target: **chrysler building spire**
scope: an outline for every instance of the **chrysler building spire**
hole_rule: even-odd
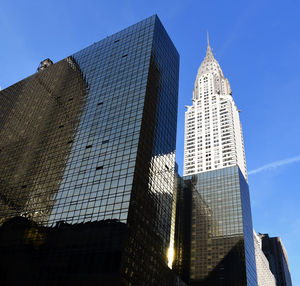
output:
[[[209,41],[209,34],[207,30],[207,45],[210,46]]]
[[[214,58],[211,47],[209,41],[209,34],[207,30],[207,47],[206,58],[214,59]]]
[[[224,76],[221,68],[218,62],[213,55],[209,40],[209,36],[207,32],[207,48],[206,55],[199,68],[196,78],[193,93],[193,106],[188,106],[185,116],[184,176],[222,168],[229,166],[238,165],[247,181],[247,176],[242,131],[239,117],[239,113],[231,94],[232,94],[229,82]]]
[[[207,48],[206,55],[198,70],[198,74],[197,77],[198,78],[203,74],[209,72],[207,73],[212,73],[216,75],[217,76],[224,78],[224,77],[223,73],[219,64],[215,58],[212,51],[209,40],[209,36],[207,32]],[[197,78],[196,80],[197,83]]]

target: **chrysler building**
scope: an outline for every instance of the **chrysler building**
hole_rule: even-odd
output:
[[[193,104],[190,106],[186,106],[187,110],[185,114],[185,133],[184,156],[184,176],[186,176],[231,166],[238,165],[246,180],[247,180],[247,175],[242,130],[239,115],[239,111],[232,97],[232,93],[229,82],[224,76],[220,66],[213,54],[209,42],[208,37],[206,55],[198,70],[193,92]]]

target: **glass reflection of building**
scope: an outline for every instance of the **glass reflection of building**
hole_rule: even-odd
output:
[[[1,148],[0,157],[0,190],[1,194],[0,205],[1,214],[0,219],[1,223],[16,216],[23,216],[45,224],[48,220],[55,202],[53,198],[59,189],[64,175],[66,162],[72,149],[75,133],[79,123],[79,115],[82,111],[86,98],[88,86],[75,59],[71,56],[50,67],[46,70],[19,82],[1,92],[0,144]]]
[[[170,285],[173,275],[167,266],[167,253],[170,242],[175,160],[179,55],[157,16],[153,16],[88,47],[55,64],[48,64],[35,74],[0,92],[0,222],[0,250],[1,254],[0,271],[1,285],[24,285],[33,281],[37,285],[141,285]]]
[[[248,185],[238,166],[234,166],[216,170],[210,171],[190,176],[187,176],[183,179],[192,181],[191,224],[190,279],[192,285],[257,285],[257,279],[253,240],[252,227],[252,221]]]
[[[185,180],[177,174],[176,181],[176,217],[175,238],[175,242],[174,246],[175,251],[173,269],[180,275],[181,279],[189,285],[190,275],[190,250],[191,242],[190,244],[191,236],[191,215],[192,211],[191,207],[192,201],[192,195],[194,186],[190,180]]]

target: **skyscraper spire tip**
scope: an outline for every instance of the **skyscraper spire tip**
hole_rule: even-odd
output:
[[[209,40],[209,34],[207,29],[207,46],[206,57],[212,58],[211,57],[213,58],[213,55]]]
[[[210,46],[209,39],[209,34],[207,29],[207,45]]]

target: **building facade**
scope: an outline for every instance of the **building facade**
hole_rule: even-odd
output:
[[[252,229],[252,219],[248,185],[238,166],[233,166],[184,177],[185,180],[190,180],[193,185],[192,191],[191,222],[190,259],[190,284],[196,286],[201,285],[213,285],[217,286],[226,285],[243,285],[248,286],[257,285],[257,278],[254,247]]]
[[[153,16],[88,47],[55,64],[41,64],[37,73],[0,92],[0,247],[1,254],[0,271],[1,285],[27,285],[33,281],[37,285],[135,285],[172,285],[173,274],[167,266],[167,252],[173,239],[171,231],[174,181],[179,62],[179,55],[157,16]]]
[[[276,282],[275,278],[270,269],[269,263],[267,259],[262,250],[262,243],[261,238],[257,235],[255,231],[253,229],[254,243],[255,251],[255,255],[257,271],[258,286],[276,286]]]
[[[270,268],[276,280],[276,286],[292,286],[292,284],[289,266],[287,253],[283,244],[280,237],[271,237],[267,234],[258,234],[262,242],[262,249],[269,262]]]
[[[228,81],[224,76],[219,64],[214,57],[208,39],[208,43],[206,55],[198,70],[193,91],[193,106],[186,106],[187,110],[185,114],[185,132],[184,155],[184,176],[191,175],[212,170],[215,170],[230,166],[238,165],[247,181],[247,176],[243,138],[241,124],[239,118],[239,111],[232,97],[232,92]]]
[[[177,200],[176,205],[176,214],[175,243],[175,248],[174,263],[173,268],[180,277],[185,282],[189,285],[190,277],[190,270],[191,262],[190,264],[191,242],[191,226],[192,204],[192,195],[194,190],[194,186],[190,180],[185,180],[178,175],[176,178],[177,182],[176,187]]]

